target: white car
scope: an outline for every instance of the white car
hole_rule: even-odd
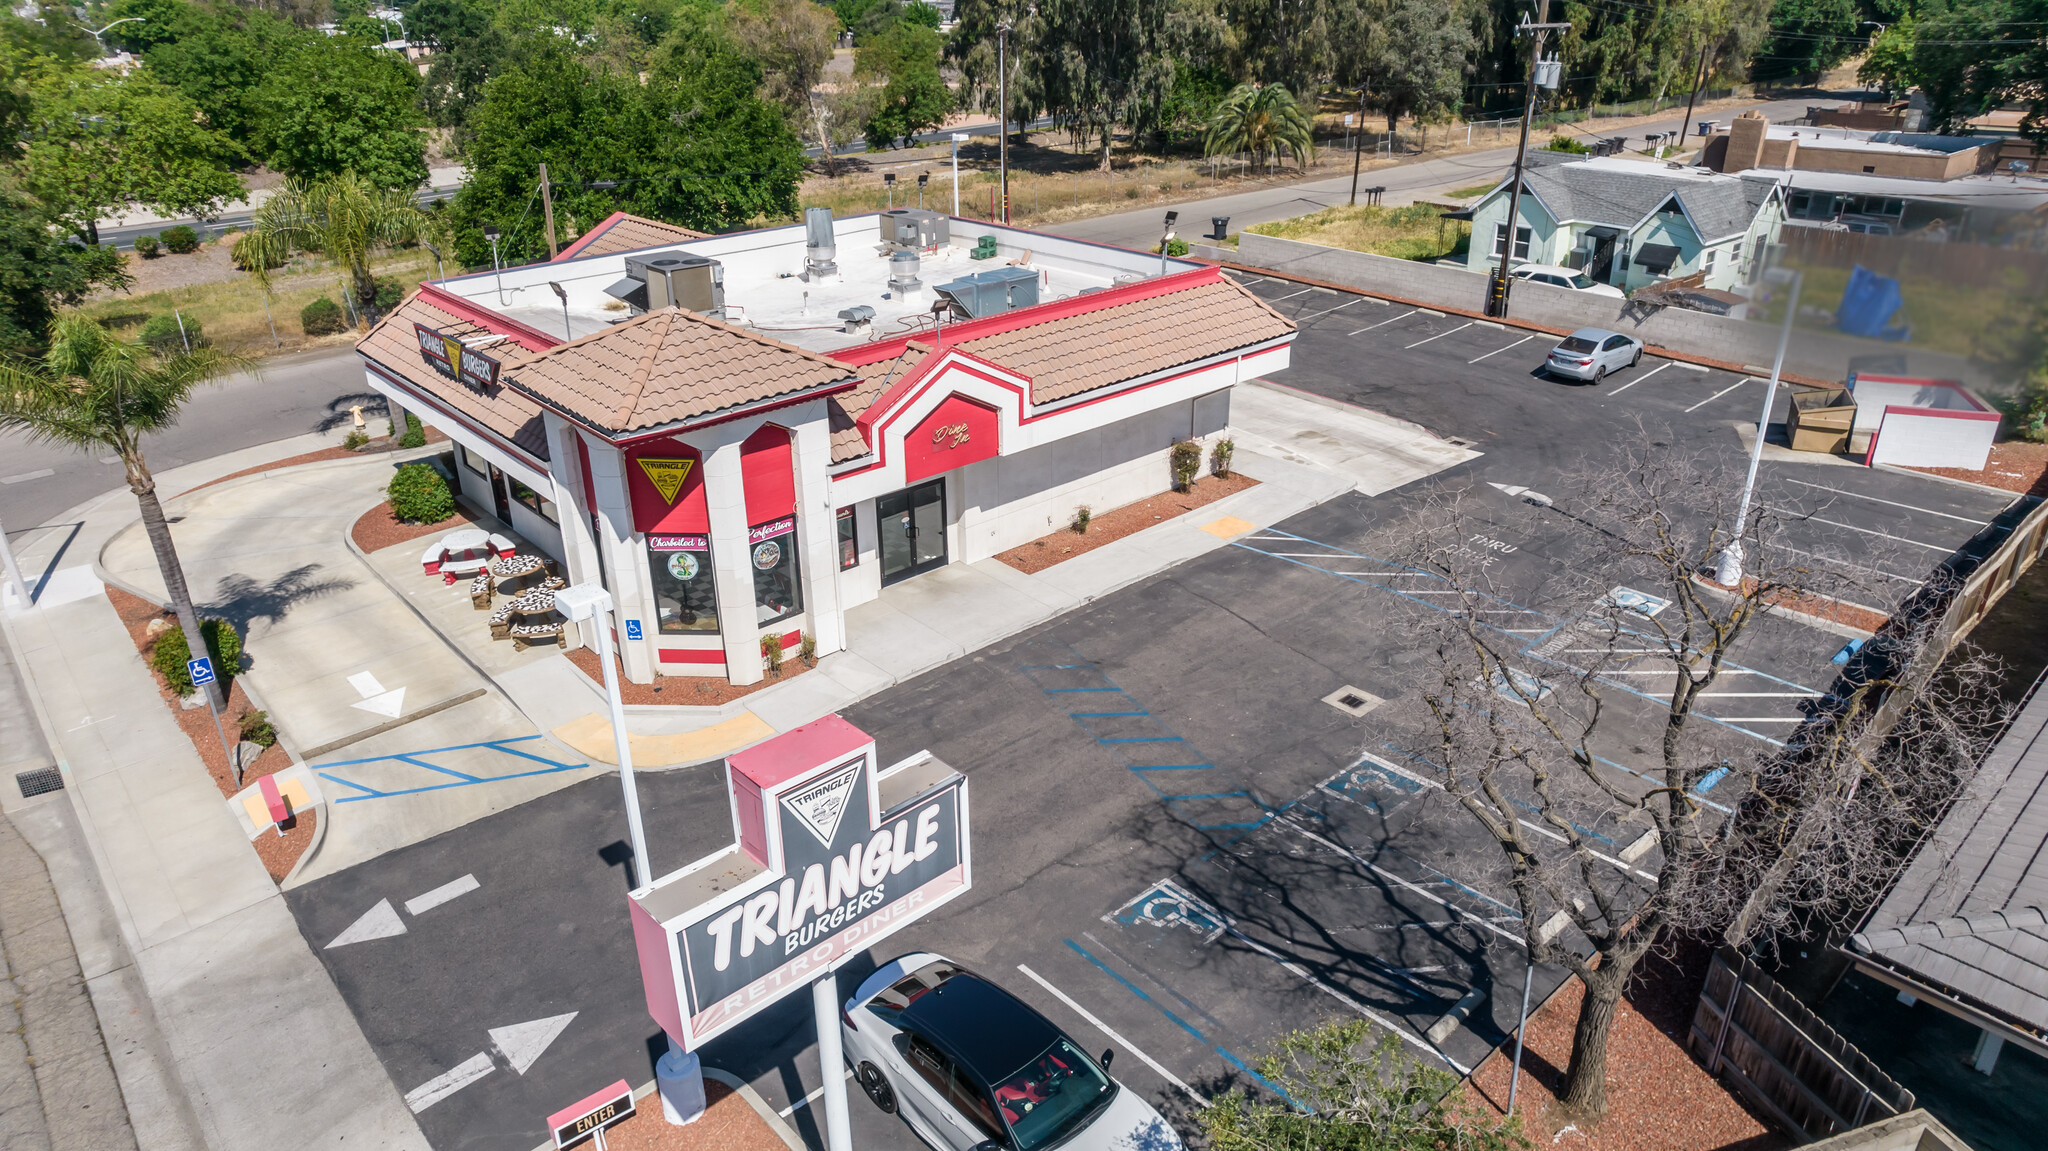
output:
[[[1618,288],[1596,281],[1582,271],[1560,266],[1524,265],[1513,269],[1509,273],[1510,277],[1521,280],[1551,285],[1589,294],[1620,299],[1626,297],[1624,292]]]
[[[1645,344],[1634,337],[1595,328],[1582,328],[1570,334],[1550,352],[1542,368],[1553,376],[1574,378],[1598,383],[1610,372],[1633,366],[1640,360]]]
[[[942,1151],[1039,1151],[1057,1146],[1064,1151],[1185,1151],[1179,1135],[1148,1103],[1107,1074],[1113,1051],[1093,1058],[1037,1011],[959,964],[935,954],[915,952],[883,965],[844,1004],[842,1019],[844,1054],[863,1090],[882,1112],[900,1114],[926,1143]]]

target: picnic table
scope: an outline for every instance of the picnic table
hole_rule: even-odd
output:
[[[479,610],[489,609],[495,594],[507,591],[507,585],[526,581],[537,575],[543,576],[542,585],[566,586],[547,574],[549,565],[538,556],[510,554],[491,561],[476,575],[469,589],[473,605]]]
[[[480,571],[495,558],[512,556],[516,551],[516,544],[506,537],[479,529],[470,528],[455,531],[441,537],[426,548],[421,557],[424,573],[442,575],[445,584],[453,584],[459,576],[472,574]]]
[[[554,588],[544,587],[507,601],[488,618],[493,639],[513,639],[516,649],[522,650],[538,639],[552,639],[557,646],[563,646],[564,620],[555,610]]]

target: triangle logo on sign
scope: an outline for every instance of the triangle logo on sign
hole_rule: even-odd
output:
[[[862,761],[857,761],[822,777],[783,798],[783,805],[829,849],[854,792]]]
[[[690,459],[654,458],[641,458],[636,461],[666,503],[673,504],[695,461]]]

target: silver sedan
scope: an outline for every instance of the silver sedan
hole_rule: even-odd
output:
[[[1570,334],[1549,353],[1543,367],[1551,376],[1573,378],[1598,383],[1611,372],[1635,365],[1641,358],[1645,345],[1642,341],[1628,335],[1597,328],[1582,328]]]

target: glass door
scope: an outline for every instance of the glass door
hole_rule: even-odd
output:
[[[876,499],[882,583],[886,585],[945,565],[947,561],[945,530],[944,479],[940,478]]]

